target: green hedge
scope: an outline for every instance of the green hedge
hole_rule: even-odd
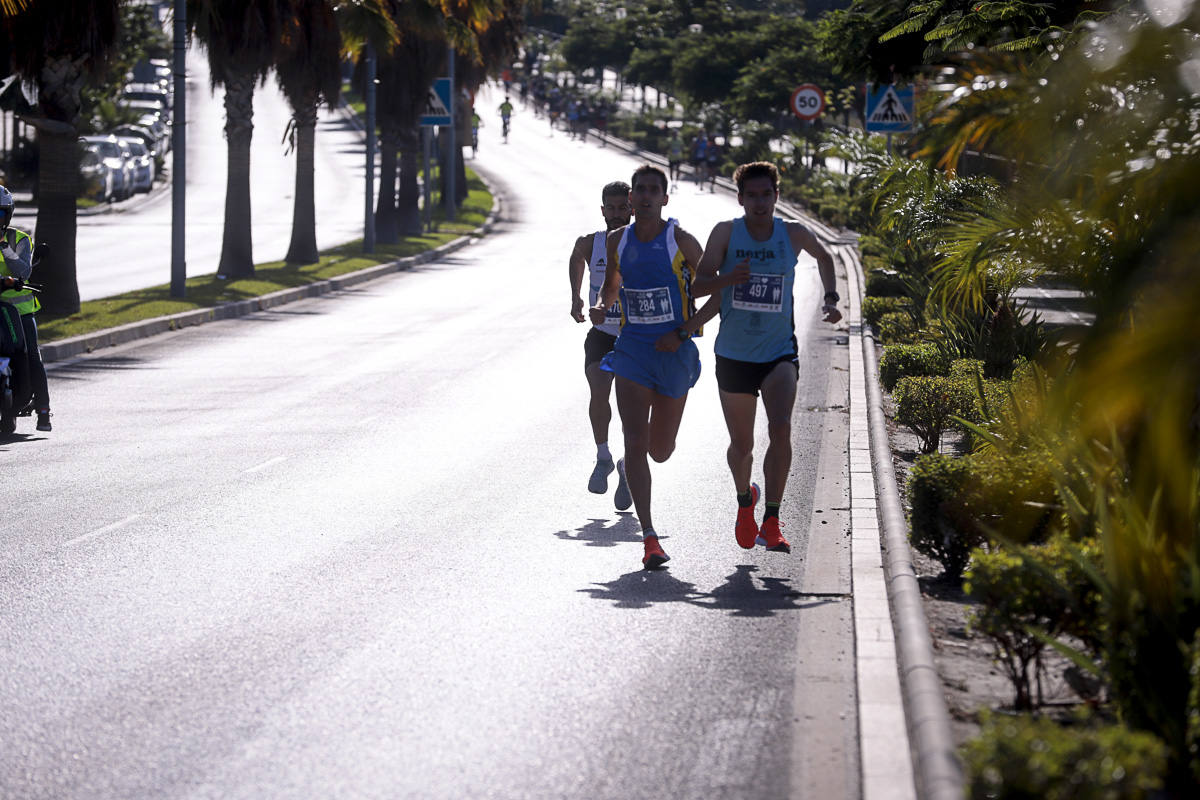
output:
[[[911,541],[917,550],[941,562],[948,578],[959,578],[970,560],[972,550],[988,543],[992,534],[1001,531],[1006,540],[1020,544],[1040,541],[1046,537],[1057,502],[1050,457],[1045,453],[1029,452],[1006,454],[993,448],[960,457],[943,454],[933,454],[919,458],[910,473],[908,485],[910,504]]]
[[[985,712],[980,736],[963,747],[963,755],[968,777],[969,797],[973,799],[1009,800],[1134,800],[1153,797],[1162,788],[1166,767],[1166,749],[1161,741],[1148,733],[1136,732],[1117,724],[1103,724],[1081,717],[1073,725],[1063,726],[1051,720],[1027,715],[1007,716]]]
[[[893,396],[896,406],[896,422],[911,428],[921,441],[921,453],[931,453],[936,451],[945,430],[949,425],[951,415],[961,415],[970,407],[972,400],[970,391],[963,382],[943,376],[913,376],[900,378],[895,385]]]
[[[1100,591],[1088,575],[1088,568],[1099,567],[1099,547],[1094,541],[1077,545],[1060,536],[1042,545],[996,549],[988,552],[975,551],[963,580],[966,593],[978,603],[971,615],[971,626],[992,641],[998,662],[1014,687],[1014,708],[1029,709],[1044,702],[1042,656],[1048,646],[1038,633],[1056,639],[1068,636],[1087,645],[1090,660],[1094,663],[1099,659],[1103,646],[1098,624],[1100,617]]]
[[[898,312],[907,312],[911,307],[911,303],[907,298],[897,297],[889,297],[867,296],[862,300],[862,315],[864,322],[877,327],[881,318],[884,314]]]
[[[902,276],[894,270],[888,269],[869,269],[865,276],[865,292],[866,296],[883,297],[907,297],[907,286]]]
[[[899,380],[904,377],[945,375],[950,367],[950,360],[943,350],[929,343],[885,345],[879,364],[879,372],[880,382],[887,391],[892,391]],[[864,317],[866,312],[866,300],[890,300],[894,298],[867,298],[864,302]]]
[[[911,313],[903,311],[896,311],[883,314],[874,326],[878,334],[880,341],[884,344],[909,343],[916,341],[919,335],[919,325]]]

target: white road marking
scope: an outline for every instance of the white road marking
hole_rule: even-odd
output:
[[[279,456],[268,460],[250,468],[243,470],[243,474],[247,474],[261,471],[285,460],[286,460],[286,456]]]
[[[80,543],[124,527],[141,517],[141,514],[135,514],[121,520],[70,540],[64,543],[64,547]]]

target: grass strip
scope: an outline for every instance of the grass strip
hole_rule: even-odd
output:
[[[82,303],[80,311],[70,316],[38,314],[39,340],[45,343],[171,314],[213,307],[327,279],[426,252],[469,233],[483,224],[493,205],[492,195],[474,172],[467,169],[468,196],[458,211],[455,222],[447,222],[441,205],[433,210],[434,232],[404,237],[396,244],[377,244],[374,254],[362,254],[362,240],[356,240],[322,252],[317,263],[305,265],[288,264],[281,261],[256,265],[254,277],[233,280],[220,280],[215,273],[187,278],[185,299],[170,297],[170,283]]]

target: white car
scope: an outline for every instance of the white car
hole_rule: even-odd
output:
[[[141,139],[133,136],[118,136],[117,139],[127,147],[130,153],[128,160],[132,166],[132,191],[137,192],[149,192],[152,187],[155,175],[155,163],[152,156]]]

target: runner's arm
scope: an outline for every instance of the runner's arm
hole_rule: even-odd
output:
[[[578,322],[584,322],[586,318],[583,312],[584,302],[581,292],[587,263],[587,247],[590,237],[585,235],[578,238],[575,244],[569,259],[569,277],[572,293],[571,317]]]
[[[725,221],[717,224],[712,231],[696,270],[696,277],[693,283],[693,296],[700,297],[716,293],[723,288],[748,281],[750,273],[748,262],[744,262],[735,266],[734,270],[725,276],[718,276],[718,271],[726,256],[731,235],[732,223]]]
[[[621,283],[621,279],[617,251],[624,228],[620,228],[608,234],[606,242],[607,256],[605,280],[596,302],[589,311],[591,321],[595,325],[603,324],[607,310],[618,300]]]
[[[826,302],[825,297],[831,294],[836,295],[836,278],[833,259],[830,253],[808,227],[799,223],[788,222],[791,241],[795,250],[803,250],[815,258],[823,287],[822,309],[825,322],[835,323],[841,319],[841,313],[837,308],[837,301]]]

